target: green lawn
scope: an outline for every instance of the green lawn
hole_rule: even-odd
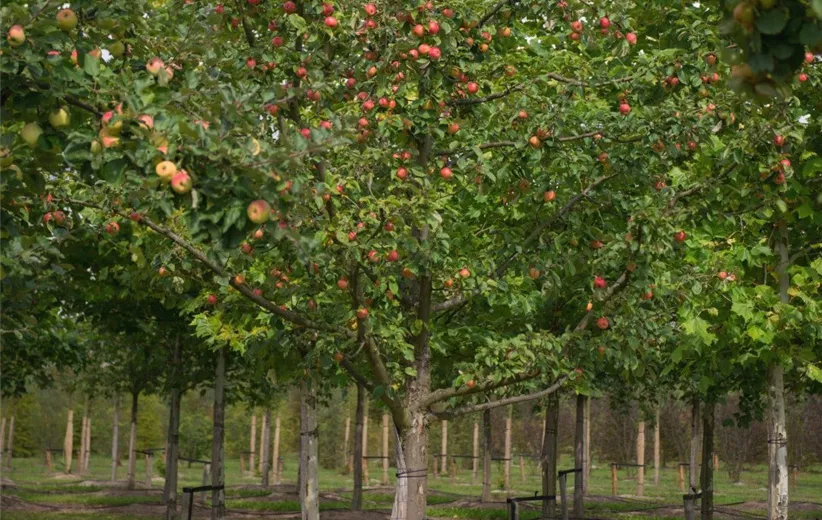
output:
[[[52,507],[65,506],[69,508],[87,507],[104,509],[90,513],[71,511],[3,511],[3,519],[18,520],[33,518],[60,520],[146,520],[157,516],[110,511],[105,508],[132,505],[160,505],[162,481],[155,469],[152,490],[140,489],[133,492],[109,488],[107,482],[110,470],[109,460],[95,456],[89,474],[79,478],[47,473],[41,459],[16,459],[12,470],[3,475],[13,480],[19,488],[3,492],[27,502]],[[652,471],[646,477],[645,498],[632,497],[636,487],[635,477],[624,470],[619,473],[619,498],[611,499],[610,466],[599,464],[593,468],[586,508],[590,515],[600,518],[652,518],[681,517],[662,506],[681,507],[681,493],[678,487],[678,471],[670,467],[661,471],[660,485],[654,485]],[[507,519],[503,492],[497,491],[494,497],[501,502],[498,507],[465,507],[465,501],[479,497],[481,487],[472,483],[470,469],[462,469],[455,480],[445,477],[430,480],[429,515],[440,518]],[[299,511],[299,502],[287,486],[276,489],[258,489],[259,477],[240,475],[239,460],[229,460],[226,467],[227,505],[228,509],[267,512]],[[731,484],[726,472],[717,472],[715,485],[717,505],[767,500],[767,472],[763,465],[743,473],[742,483]],[[347,508],[351,497],[352,477],[331,469],[321,469],[320,476],[323,510]],[[791,502],[822,502],[822,466],[800,474],[798,486],[791,485]],[[538,468],[530,461],[526,466],[525,481],[521,481],[519,465],[512,466],[512,496],[530,496],[541,489]],[[394,499],[389,488],[379,487],[364,494],[364,509],[389,510]],[[202,469],[200,465],[189,467],[185,463],[180,466],[180,487],[202,485]],[[286,484],[296,482],[296,457],[287,457],[283,480]],[[521,519],[526,520],[538,518],[537,503],[522,505]],[[822,510],[820,503],[820,509],[795,511],[794,518],[818,518]],[[375,463],[370,472],[372,486],[378,486],[383,472]],[[501,487],[502,465],[495,463],[493,481],[496,487]],[[138,461],[138,484],[142,486],[146,477],[143,459]],[[745,508],[746,515],[764,515],[764,509]],[[565,457],[559,467],[570,467],[571,459]],[[124,480],[126,469],[121,467],[117,477]],[[95,481],[83,486],[82,481]],[[393,485],[393,473],[389,479]]]

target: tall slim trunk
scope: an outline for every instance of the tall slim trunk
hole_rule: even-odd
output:
[[[301,383],[301,391],[300,464],[301,468],[300,475],[299,495],[301,504],[301,520],[319,520],[318,471],[318,431],[316,411],[316,387],[311,379],[305,378]]]
[[[645,450],[646,446],[645,441],[645,428],[646,424],[644,420],[640,420],[638,424],[637,439],[637,490],[636,494],[640,497],[644,496],[645,472]]]
[[[265,413],[263,413],[261,426],[260,430],[259,441],[259,447],[257,451],[257,471],[261,476],[263,470],[264,458],[263,454],[265,449],[265,445],[266,441],[265,436],[266,429],[269,427],[266,422],[266,417]]]
[[[271,439],[270,435],[271,425],[271,409],[266,407],[264,418],[260,455],[261,459],[261,485],[267,487],[269,483],[270,463],[271,465],[270,455]]]
[[[211,469],[212,486],[216,487],[225,485],[224,450],[224,423],[225,413],[226,347],[222,347],[217,352],[215,371],[212,446]],[[212,495],[211,520],[223,520],[225,516],[225,491],[214,489]]]
[[[363,421],[363,428],[362,437],[363,435],[362,458],[360,462],[363,469],[363,485],[368,486],[370,481],[368,459],[368,437],[369,415],[368,406],[369,408],[369,403],[366,399]]]
[[[475,419],[474,423],[473,436],[473,452],[472,465],[472,484],[476,485],[478,475],[479,459],[479,424]]]
[[[544,432],[542,450],[542,490],[544,496],[556,496],[558,445],[559,405],[559,396],[555,393],[547,398],[547,406],[545,418]],[[543,518],[553,518],[556,501],[556,499],[551,499],[543,502],[542,514]]]
[[[165,483],[163,496],[166,506],[165,520],[177,520],[177,497],[179,442],[180,410],[182,393],[180,377],[181,351],[181,343],[178,335],[176,339],[172,356],[170,405],[165,466]]]
[[[120,397],[118,393],[115,397],[112,432],[111,463],[111,480],[112,482],[116,481],[117,473],[117,464],[119,456],[119,448],[118,444],[119,440],[119,417]]]
[[[483,413],[483,475],[481,501],[488,502],[492,501],[491,490],[492,448],[492,434],[491,411],[486,409]]]
[[[700,410],[700,403],[697,397],[694,397],[692,402],[691,425],[690,444],[689,467],[688,494],[694,494],[697,490],[698,484],[698,464],[699,436]],[[685,512],[686,520],[694,520],[695,516],[695,512],[694,501],[686,502],[686,508]]]
[[[654,442],[654,484],[656,487],[659,483],[659,474],[661,454],[660,450],[661,448],[660,441],[661,443],[660,432],[660,411],[658,406],[656,412],[655,419]]]
[[[86,452],[88,448],[87,445],[87,434],[89,415],[89,399],[86,394],[84,402],[83,416],[81,422],[81,428],[80,449],[78,453],[78,472],[85,473],[88,469],[85,464]]]
[[[272,457],[274,480],[275,485],[281,485],[281,473],[279,460],[280,430],[280,417],[278,413],[275,419],[275,425],[273,447],[273,455]]]
[[[768,423],[769,484],[768,493],[768,514],[769,520],[786,520],[788,516],[788,505],[789,501],[788,486],[788,453],[784,395],[784,368],[776,362],[768,367],[768,393],[767,397]],[[788,230],[785,221],[780,221],[777,225],[779,235],[776,245],[776,251],[779,256],[779,261],[776,270],[779,283],[779,290],[780,298],[783,303],[789,303],[789,293],[790,279],[788,271],[790,265],[790,260],[788,244]]]
[[[575,447],[574,451],[575,459],[574,467],[578,470],[574,474],[575,479],[574,492],[574,500],[573,513],[576,518],[584,518],[584,491],[585,469],[586,465],[585,456],[585,412],[587,396],[579,394],[576,399],[576,422],[574,443]]]
[[[350,427],[351,423],[350,416],[346,416],[345,422],[344,435],[344,442],[342,452],[343,457],[342,466],[341,465],[343,474],[347,474],[349,470],[348,467],[348,462],[350,454],[349,443],[350,445]]]
[[[89,471],[90,463],[90,457],[91,451],[90,447],[91,439],[91,418],[89,417],[87,421],[86,436],[86,451],[84,461],[84,466],[86,469],[86,471]]]
[[[356,511],[360,511],[362,504],[362,492],[363,484],[362,480],[363,472],[363,466],[361,462],[363,455],[363,424],[365,396],[366,388],[362,385],[358,383],[357,390],[357,401],[355,418],[354,449],[353,475],[354,481],[354,486],[351,506],[351,510]]]
[[[5,463],[8,468],[12,468],[13,454],[14,428],[15,424],[15,417],[16,416],[12,415],[9,423],[8,442],[7,449],[6,447],[8,457]]]
[[[383,429],[382,450],[381,452],[383,467],[382,485],[387,486],[389,481],[388,479],[389,457],[389,414],[383,414]]]
[[[252,477],[255,471],[256,453],[256,448],[257,442],[256,438],[257,434],[257,420],[256,413],[253,413],[251,417],[250,449],[249,460],[249,472]]]
[[[701,486],[702,491],[701,512],[701,516],[702,520],[712,520],[713,516],[713,464],[714,442],[715,404],[712,400],[705,403],[703,410],[702,457]]]
[[[4,440],[6,428],[6,418],[2,417],[0,420],[0,471],[2,471],[3,464],[4,444]]]
[[[513,406],[509,406],[507,412],[505,426],[505,430],[504,447],[505,451],[504,472],[504,485],[506,493],[510,495],[510,472],[512,457],[511,440]]]
[[[139,391],[132,391],[132,401],[130,423],[129,454],[128,465],[128,474],[127,489],[132,490],[136,488],[136,450],[137,422]]]
[[[448,466],[447,459],[448,430],[448,420],[441,420],[441,475],[447,476],[448,472],[447,470]]]
[[[591,459],[590,450],[591,424],[591,401],[590,397],[586,397],[585,401],[584,420],[584,428],[585,432],[584,439],[584,459],[585,465],[584,469],[583,492],[586,496],[588,494],[588,490],[592,463]]]
[[[65,468],[64,470],[66,474],[70,474],[71,472],[73,452],[73,416],[74,412],[70,409],[68,412],[66,431],[64,439],[64,464]]]

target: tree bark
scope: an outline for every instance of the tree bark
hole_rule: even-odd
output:
[[[6,448],[8,457],[5,462],[7,467],[12,468],[13,456],[14,427],[15,425],[15,416],[12,414],[9,424],[8,439],[8,443]]]
[[[269,486],[270,461],[271,423],[271,409],[266,407],[263,423],[263,430],[261,434],[261,447],[260,451],[261,463],[261,485],[265,487]]]
[[[165,520],[177,520],[178,516],[177,511],[178,460],[179,450],[180,407],[182,394],[180,381],[181,345],[179,335],[175,341],[172,357],[171,376],[171,388],[169,408],[169,421],[167,439],[167,447],[165,455],[165,482],[163,495],[166,506]]]
[[[504,485],[506,493],[510,495],[510,472],[512,455],[511,451],[511,441],[512,417],[513,407],[508,407],[508,412],[506,416],[505,429],[505,438],[504,447],[505,451],[504,472]]]
[[[128,474],[127,489],[132,490],[136,488],[136,452],[137,420],[138,408],[139,392],[133,390],[132,395],[132,399],[130,423],[129,451],[128,468]]]
[[[689,483],[687,493],[692,494],[697,493],[698,479],[698,461],[699,439],[700,405],[698,398],[694,397],[692,404],[691,425],[690,444],[689,467]],[[694,501],[686,502],[685,515],[687,520],[694,520],[695,516],[695,512]]]
[[[224,476],[225,472],[224,463],[224,423],[225,411],[226,347],[222,347],[217,352],[215,371],[212,446],[211,471],[212,487],[223,486],[225,482]],[[225,491],[214,489],[212,495],[211,520],[223,520],[225,516]]]
[[[86,437],[86,451],[84,461],[84,466],[87,472],[89,471],[90,463],[90,457],[91,451],[90,447],[91,439],[91,429],[92,425],[91,421],[91,417],[87,418]]]
[[[73,452],[73,416],[74,412],[70,409],[68,412],[66,433],[64,440],[64,470],[66,474],[70,474],[71,472]]]
[[[441,474],[447,477],[447,470],[448,466],[447,459],[448,429],[448,420],[442,420],[441,423]]]
[[[273,447],[273,454],[272,459],[274,479],[275,485],[280,485],[282,477],[280,467],[279,460],[280,428],[280,417],[278,414],[275,419],[275,425]]]
[[[363,475],[363,467],[362,463],[363,451],[363,424],[365,396],[366,390],[362,384],[358,384],[357,389],[357,402],[355,418],[355,422],[353,468],[354,488],[352,497],[351,510],[356,511],[361,510],[362,503]]]
[[[382,453],[381,451],[383,467],[382,486],[387,486],[389,481],[388,477],[389,461],[389,418],[388,414],[383,414],[383,428]]]
[[[789,501],[788,488],[789,477],[788,470],[788,453],[784,395],[784,368],[776,361],[768,367],[768,388],[767,403],[769,472],[768,513],[769,520],[786,520],[788,516],[788,505]],[[780,221],[777,225],[779,235],[776,245],[776,251],[780,258],[776,270],[779,283],[780,300],[785,304],[790,301],[788,292],[790,284],[788,269],[790,265],[788,242],[788,231],[785,221]]]
[[[426,412],[413,412],[411,416],[411,424],[402,433],[397,435],[397,482],[395,490],[395,501],[391,519],[402,520],[424,520],[426,507],[429,435]]]
[[[4,444],[4,440],[6,428],[6,418],[2,417],[0,420],[0,468],[4,467],[3,466]],[[47,456],[48,458],[48,452],[46,452]]]
[[[86,396],[83,409],[83,415],[81,418],[80,446],[78,452],[78,459],[77,470],[78,474],[84,474],[86,470],[84,462],[85,461],[86,443],[86,434],[88,415],[88,397]]]
[[[363,485],[368,486],[370,481],[368,459],[367,460],[368,452],[368,426],[369,422],[368,409],[368,400],[365,403],[365,408],[363,420],[363,437],[362,456],[360,463],[363,469]]]
[[[655,417],[654,444],[654,484],[656,487],[659,483],[659,475],[661,454],[660,419],[660,411],[657,407]]]
[[[544,496],[556,496],[558,445],[559,403],[559,398],[556,393],[547,399],[547,407],[545,417],[544,435],[542,449],[542,490]],[[548,519],[553,518],[556,501],[556,498],[543,501],[542,514],[543,518]]]
[[[491,480],[492,458],[492,437],[491,410],[488,409],[483,412],[483,476],[481,502],[491,502],[492,498],[491,493]]]
[[[256,413],[253,413],[251,417],[250,449],[249,460],[249,472],[252,477],[255,471],[256,464],[257,432],[257,420]]]
[[[576,518],[584,518],[584,491],[585,469],[586,465],[585,454],[585,412],[587,396],[579,394],[576,399],[576,416],[574,460],[574,466],[578,471],[574,473],[575,480],[574,491],[574,500],[573,513]]]
[[[117,475],[117,464],[119,456],[119,417],[120,397],[118,393],[115,397],[112,432],[111,463],[111,480],[112,482],[116,481]]]
[[[702,459],[701,484],[702,495],[701,506],[701,516],[702,520],[712,520],[713,516],[713,463],[714,441],[715,406],[714,402],[710,401],[705,403],[703,410]]]
[[[318,430],[316,412],[316,387],[310,379],[306,378],[301,383],[301,409],[300,464],[301,468],[299,493],[301,505],[301,520],[319,520],[318,469]]]
[[[587,395],[585,399],[584,424],[585,435],[584,454],[584,459],[585,465],[584,469],[583,492],[584,496],[588,494],[588,490],[592,464],[590,452],[591,424],[591,399]]]
[[[347,416],[345,420],[344,439],[343,449],[342,452],[343,456],[342,467],[342,472],[345,474],[349,473],[348,462],[350,455],[350,450],[349,446],[350,442],[350,425],[351,423],[350,416]]]
[[[640,420],[638,424],[637,439],[637,496],[641,497],[644,496],[645,470],[645,427],[646,425],[644,420]]]

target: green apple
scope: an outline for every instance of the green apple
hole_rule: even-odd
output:
[[[99,154],[102,150],[102,146],[100,142],[100,141],[96,139],[92,141],[90,146],[90,150],[92,154]]]
[[[0,150],[0,167],[4,168],[10,166],[13,161],[13,157],[10,150],[3,146]]]
[[[78,22],[77,17],[73,10],[69,9],[63,9],[58,12],[56,17],[58,26],[62,31],[66,32],[70,31],[76,27]]]
[[[26,124],[22,129],[20,134],[29,147],[34,148],[43,132],[40,126],[36,122]]]
[[[53,110],[52,110],[49,116],[49,122],[54,128],[58,128],[68,126],[70,122],[70,117],[68,111],[63,107],[59,107]]]
[[[120,41],[115,41],[108,49],[110,53],[113,57],[118,58],[122,57],[125,52],[125,45]]]

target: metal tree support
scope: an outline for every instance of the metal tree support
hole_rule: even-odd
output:
[[[184,487],[182,491],[184,495],[189,494],[188,500],[183,499],[183,517],[188,520],[192,519],[194,496],[195,493],[203,493],[204,496],[206,492],[224,489],[224,485],[217,486],[206,485],[198,487]]]
[[[695,515],[696,505],[696,501],[702,497],[702,492],[701,491],[691,494],[683,494],[684,510],[687,518],[689,511],[691,515]]]
[[[536,501],[556,501],[556,495],[546,496],[537,496],[536,494],[532,497],[507,498],[509,514],[509,520],[519,520],[519,510],[518,506],[519,502]]]
[[[568,520],[569,516],[568,511],[567,488],[567,475],[571,473],[581,473],[584,468],[573,468],[573,469],[558,471],[558,477],[560,485],[561,507],[561,515],[562,520]]]

